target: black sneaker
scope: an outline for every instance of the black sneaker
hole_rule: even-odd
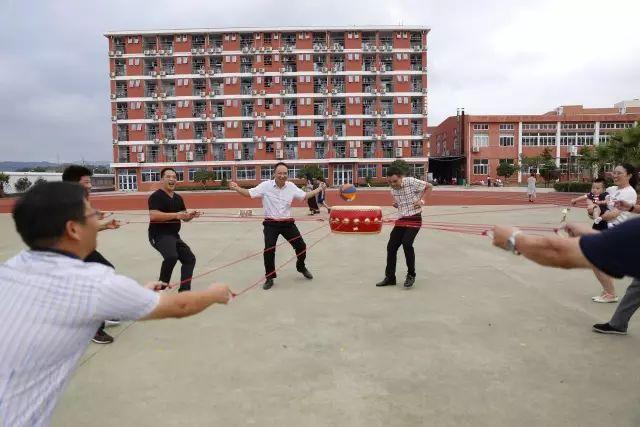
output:
[[[274,284],[274,280],[271,278],[267,279],[263,285],[263,289],[265,290],[268,290],[272,288]]]
[[[606,334],[613,334],[626,335],[628,331],[615,328],[608,323],[603,323],[605,324],[597,324],[593,325],[593,331],[596,332]]]
[[[306,269],[300,270],[298,270],[306,279],[311,280],[313,279],[313,275],[309,272],[309,270],[305,268]]]
[[[108,344],[113,343],[114,339],[113,337],[106,333],[103,329],[99,329],[96,333],[92,340],[94,343],[99,344]]]
[[[409,288],[413,287],[413,286],[415,282],[415,276],[407,275],[404,284],[404,288],[408,289]]]
[[[395,278],[391,279],[392,278],[385,277],[383,281],[377,283],[376,286],[378,287],[391,286],[395,286],[396,284],[396,280]]]

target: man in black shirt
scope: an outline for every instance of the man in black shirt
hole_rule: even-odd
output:
[[[78,165],[70,165],[63,171],[62,178],[63,181],[77,183],[84,187],[87,200],[89,200],[92,187],[91,180],[92,172],[86,167]],[[101,324],[92,341],[98,344],[108,344],[113,342],[114,338],[107,333],[104,329],[106,325],[114,326],[120,323],[116,320],[109,320]],[[86,262],[93,262],[101,264],[111,268],[115,268],[105,257],[96,250],[94,250],[83,260]],[[114,220],[99,224],[99,231],[119,228],[119,222]],[[98,211],[98,219],[104,218],[104,213]]]
[[[162,188],[154,192],[148,199],[148,206],[150,213],[150,222],[148,231],[150,243],[164,257],[160,272],[159,281],[169,284],[173,269],[177,261],[181,261],[181,279],[179,292],[191,290],[191,279],[195,265],[196,259],[188,245],[180,238],[179,233],[181,226],[181,221],[188,221],[200,216],[200,212],[196,211],[187,212],[183,199],[175,191],[177,176],[174,168],[164,168],[161,172],[161,178]]]
[[[606,323],[593,325],[594,332],[626,335],[629,320],[640,306],[640,264],[637,260],[637,251],[640,240],[640,218],[628,220],[617,226],[601,232],[596,231],[585,225],[568,224],[566,230],[572,236],[581,236],[576,238],[549,237],[526,235],[512,227],[502,226],[495,226],[493,244],[499,247],[518,253],[542,265],[563,268],[596,268],[613,277],[620,278],[630,275],[633,279],[610,321]],[[632,206],[628,210],[635,212],[636,207]]]

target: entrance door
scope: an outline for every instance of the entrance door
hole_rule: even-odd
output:
[[[340,165],[335,165],[333,173],[333,184],[339,186],[348,183],[353,183],[353,165],[346,165],[338,164]]]
[[[128,171],[124,171],[118,175],[118,189],[121,191],[137,191],[137,176],[134,172],[133,174]]]

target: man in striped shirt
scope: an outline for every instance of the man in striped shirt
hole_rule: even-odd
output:
[[[13,212],[16,229],[29,249],[20,253],[0,266],[0,425],[13,427],[49,425],[52,413],[58,399],[95,332],[105,319],[144,320],[189,316],[198,313],[214,303],[226,303],[231,295],[227,286],[215,284],[203,291],[178,294],[156,293],[161,287],[159,281],[141,287],[133,280],[115,273],[113,269],[97,263],[82,262],[96,247],[96,237],[99,226],[96,211],[92,209],[81,185],[65,182],[51,182],[36,185],[16,203]]]
[[[387,247],[387,261],[384,280],[375,285],[379,287],[396,285],[396,274],[397,251],[401,245],[404,251],[408,270],[404,285],[406,289],[411,288],[414,284],[416,275],[415,266],[415,254],[413,246],[413,242],[419,231],[422,224],[421,210],[424,203],[423,198],[426,192],[430,192],[434,186],[426,182],[412,177],[405,177],[402,169],[395,166],[389,166],[387,173],[387,178],[391,188],[391,193],[394,200],[393,206],[398,209],[400,217],[397,221],[391,233]]]

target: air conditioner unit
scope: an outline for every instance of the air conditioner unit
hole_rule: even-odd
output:
[[[472,148],[472,152],[475,153],[481,152],[480,151],[480,147],[478,146],[473,146]]]
[[[159,144],[161,140],[158,138],[156,138],[153,140],[155,144]]]
[[[255,47],[251,47],[250,50],[251,53],[255,53],[256,52],[256,48]]]
[[[377,68],[376,66],[372,66],[371,68],[371,72],[377,72]]]
[[[285,47],[280,47],[278,50],[283,53],[287,50],[286,49]]]
[[[324,73],[327,73],[328,72],[328,68],[326,67],[322,67],[321,71]]]
[[[266,91],[265,90],[261,90],[260,93],[260,95],[265,95],[266,93]]]
[[[331,138],[330,137],[328,134],[324,134],[323,137],[324,140],[327,141]]]
[[[194,155],[192,151],[187,151],[186,154],[186,160],[189,161],[193,161],[194,159]]]
[[[402,157],[403,155],[402,148],[396,148],[395,151],[396,157]]]
[[[164,70],[163,70],[159,72],[161,76],[166,76],[167,74],[168,73]],[[152,76],[154,76],[158,73],[155,71],[154,71],[152,72]]]
[[[137,162],[140,163],[145,161],[145,157],[144,153],[137,153]]]
[[[162,120],[167,120],[168,118],[168,116],[166,115],[162,115]]]
[[[201,75],[205,75],[206,74],[206,70],[205,69],[201,69],[197,72]]]
[[[331,93],[333,94],[337,94],[338,92],[338,90],[334,88],[335,89],[332,89]]]
[[[222,52],[222,48],[221,47],[217,47],[215,50],[216,53],[220,53]]]
[[[384,110],[382,111],[381,112],[381,116],[385,117],[387,114],[388,113]]]
[[[352,148],[354,149],[351,149],[351,157],[353,158],[357,158],[358,156],[358,152],[356,148]]]
[[[281,95],[285,95],[286,94],[286,90],[282,89],[280,92]]]
[[[266,72],[265,71],[265,68],[259,68],[259,72],[262,73]]]
[[[327,95],[329,93],[328,89],[324,89],[323,92],[323,94]]]
[[[242,151],[240,150],[235,150],[234,155],[235,160],[241,160],[242,158]]]
[[[205,49],[204,48],[201,48],[197,51],[201,54],[204,54],[205,53]]]
[[[200,117],[202,118],[200,119],[206,119],[207,117],[208,116],[204,113],[202,113]]]
[[[339,115],[338,114],[338,111],[332,111],[332,115],[335,116]]]
[[[115,54],[115,56],[122,56],[122,51],[116,51]]]
[[[385,140],[387,139],[387,135],[385,134],[381,134],[380,137],[381,140]]]
[[[242,50],[243,53],[247,53],[249,52],[249,48],[247,47],[243,47]]]
[[[212,116],[210,117],[215,119],[217,116],[217,114],[216,113],[212,113],[211,115]]]
[[[154,92],[154,93],[151,94],[152,99],[153,98],[157,98],[158,96],[158,94]]]
[[[165,50],[162,49],[157,52],[161,55],[164,55],[165,54]]]
[[[113,79],[114,78],[116,77],[116,73],[115,72],[111,72],[110,75]]]
[[[166,137],[162,139],[162,142],[166,144],[167,143],[169,142],[169,138]]]
[[[117,144],[118,144],[118,140],[117,139],[113,139],[112,142],[114,145]]]
[[[213,75],[215,74],[215,70],[214,69],[210,69],[208,72],[209,75]]]
[[[264,52],[265,51],[265,47],[263,46],[264,47],[260,47],[259,50],[260,52]]]
[[[206,137],[202,137],[201,140],[201,142],[206,143],[208,142],[208,139]]]
[[[267,47],[266,50],[266,52],[272,52],[272,47]]]
[[[427,67],[425,65],[422,70],[422,71],[426,72],[427,71]]]
[[[266,136],[262,136],[261,139],[262,142],[266,142],[266,138],[267,140]]]
[[[323,113],[324,116],[329,116],[329,111],[327,110],[326,109]]]
[[[251,73],[255,73],[254,74],[257,72],[257,68],[251,68]]]
[[[254,119],[256,117],[258,117],[258,112],[255,112],[254,110],[253,115]]]
[[[111,94],[111,99],[116,99],[117,97],[117,95],[115,94]]]
[[[209,54],[210,52],[211,54],[215,52],[215,49],[213,48],[210,48],[207,50]]]
[[[111,121],[117,121],[117,116],[113,115],[111,119],[113,120]]]
[[[314,44],[313,47],[314,51],[318,52],[320,50],[320,46],[316,44]]]
[[[206,91],[199,91],[199,95],[202,97],[206,97]]]
[[[109,56],[115,56],[115,51],[111,50],[110,52],[109,50]]]
[[[191,51],[192,55],[193,54],[197,53],[197,49],[196,48],[192,48]]]
[[[261,117],[266,117],[266,112],[262,112],[260,113]]]
[[[173,50],[171,49],[167,49],[165,52],[166,55],[169,55],[173,53]]]
[[[417,45],[413,47],[413,50],[416,51],[420,51],[420,47],[421,46]]]
[[[423,88],[422,91],[422,92],[426,94],[428,92],[427,88]]]
[[[259,140],[259,136],[255,135],[253,137],[253,141],[256,142],[260,141]]]
[[[280,70],[280,72],[284,73],[285,71],[286,73],[286,68],[285,67],[281,67]]]
[[[216,137],[214,135],[210,140],[211,142],[215,142],[216,141]]]
[[[287,116],[286,115],[286,113],[284,112],[280,112],[280,116],[283,117]]]
[[[284,150],[276,150],[276,159],[280,160],[284,158]]]
[[[337,135],[334,135],[330,138],[334,141],[337,141],[338,140],[338,136]]]
[[[291,46],[287,46],[286,48],[287,52],[291,52],[293,51],[293,47]]]
[[[161,92],[159,95],[159,97],[164,98],[168,97],[167,96],[166,92]]]
[[[209,92],[209,96],[213,97],[217,95],[217,93],[213,90]]]
[[[281,138],[282,142],[283,141],[287,140],[287,136],[286,135],[282,135]]]
[[[159,114],[158,116],[157,114],[153,116],[153,120],[157,120],[155,121],[159,120],[160,116],[159,118]]]

